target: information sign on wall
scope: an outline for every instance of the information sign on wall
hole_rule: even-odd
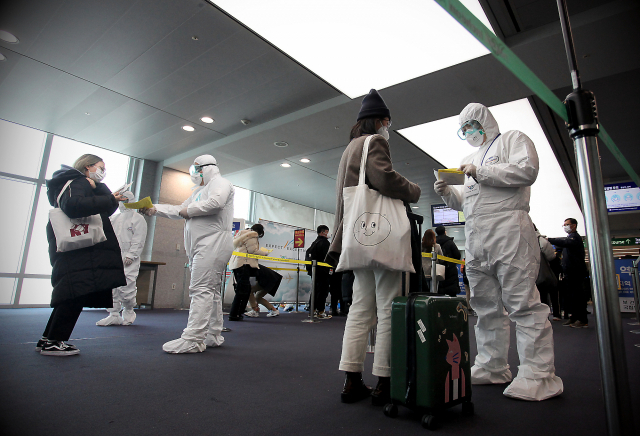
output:
[[[616,279],[618,286],[619,299],[621,312],[635,312],[632,276],[631,272],[633,263],[633,259],[616,259],[615,261]]]

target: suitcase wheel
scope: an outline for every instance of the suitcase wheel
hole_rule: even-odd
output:
[[[396,418],[398,415],[398,406],[392,403],[387,403],[384,407],[383,411],[385,415],[391,418]]]
[[[474,415],[474,404],[471,402],[466,402],[462,403],[462,414],[465,416],[470,416]]]
[[[429,414],[424,414],[422,418],[422,424],[423,428],[430,430],[432,430],[436,429],[438,424],[436,416]]]

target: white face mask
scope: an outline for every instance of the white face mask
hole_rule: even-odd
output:
[[[196,173],[198,174],[193,174],[189,177],[191,177],[191,181],[196,185],[200,185],[203,180],[203,176],[202,173]]]
[[[106,171],[99,167],[96,167],[96,171],[89,171],[89,178],[96,182],[101,182],[106,176]]]
[[[571,233],[571,229],[570,225],[564,225],[563,227],[564,231],[568,234]]]
[[[479,132],[481,131],[476,131],[476,132],[471,135],[470,135],[465,138],[466,140],[471,146],[476,147],[480,147],[484,141],[484,135]]]
[[[389,136],[388,127],[383,125],[382,127],[377,130],[377,133],[384,137],[387,140],[389,140]]]

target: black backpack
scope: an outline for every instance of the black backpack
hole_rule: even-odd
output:
[[[314,256],[314,251],[317,241],[317,238],[307,250],[305,254],[305,261],[309,261],[316,260]],[[312,265],[310,264],[305,264],[306,272],[307,270],[308,275],[312,275]]]

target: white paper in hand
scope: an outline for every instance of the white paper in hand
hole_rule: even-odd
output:
[[[434,170],[435,175],[437,180],[441,180],[445,181],[449,185],[464,185],[465,181],[465,173],[456,169],[440,169],[436,171]]]

